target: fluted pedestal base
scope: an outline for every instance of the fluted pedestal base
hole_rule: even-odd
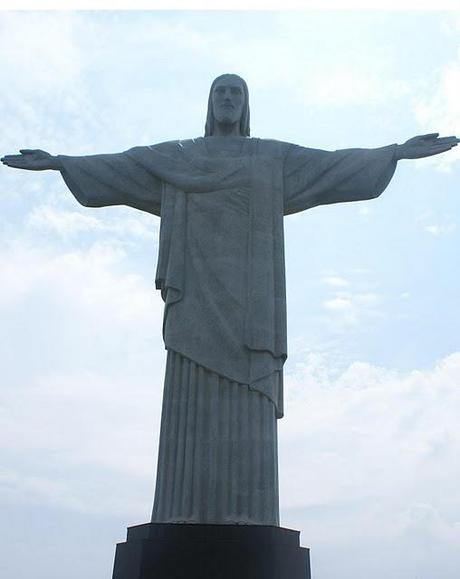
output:
[[[113,579],[311,579],[309,556],[309,550],[299,546],[299,532],[272,526],[171,524],[149,523],[128,528],[127,542],[117,544],[114,567]]]

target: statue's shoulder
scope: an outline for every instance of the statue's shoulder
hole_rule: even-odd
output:
[[[286,156],[292,147],[295,146],[290,143],[274,139],[269,139],[253,137],[245,137],[246,145],[246,152],[251,155],[282,159]],[[167,141],[150,145],[146,148],[162,153],[172,155],[178,152],[196,155],[207,155],[209,144],[207,146],[205,137],[197,137],[195,138]]]
[[[283,141],[272,139],[265,139],[261,138],[257,139],[258,143],[257,148],[259,153],[264,156],[277,157],[284,158],[292,146],[292,144]]]
[[[174,152],[178,150],[180,141],[168,141],[157,143],[150,145],[144,145],[134,146],[123,153],[131,157],[135,158],[144,158],[149,156],[149,152],[151,151],[169,155],[174,154]]]
[[[167,141],[152,145],[149,147],[152,149],[165,154],[183,153],[187,151],[190,152],[195,152],[195,153],[204,149],[204,140],[201,136],[196,138],[183,139],[177,140]]]
[[[181,145],[183,141],[177,140],[171,140],[153,144],[148,146],[149,149],[157,151],[163,153],[170,153],[176,151]]]

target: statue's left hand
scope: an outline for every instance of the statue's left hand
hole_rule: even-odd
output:
[[[439,137],[439,133],[433,133],[424,135],[416,136],[410,139],[403,144],[398,146],[395,153],[396,160],[405,159],[414,159],[432,156],[448,151],[457,145],[460,141],[457,137],[453,136],[445,137]]]
[[[10,167],[35,171],[50,170],[59,170],[60,166],[58,158],[45,151],[38,149],[20,149],[20,155],[6,155],[0,159],[3,164]]]

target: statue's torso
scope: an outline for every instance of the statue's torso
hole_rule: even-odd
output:
[[[239,181],[235,187],[230,179],[229,186],[204,193],[183,193],[169,189],[164,193],[163,202],[170,204],[172,197],[176,197],[175,205],[161,218],[171,224],[170,234],[176,257],[166,262],[172,269],[184,255],[181,296],[168,309],[165,322],[165,342],[168,347],[233,380],[248,384],[281,368],[285,351],[284,280],[282,178],[282,158],[273,156],[259,139],[214,139],[210,138],[181,143],[183,159],[201,171],[208,162],[210,169],[223,166],[231,176],[232,166],[239,172]],[[178,238],[183,236],[182,249],[177,251]],[[277,347],[276,340],[283,346]],[[261,352],[257,353],[259,343]]]

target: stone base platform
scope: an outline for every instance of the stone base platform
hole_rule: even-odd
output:
[[[231,525],[171,524],[148,523],[128,528],[127,541],[117,545],[114,564],[113,579],[311,579],[309,555],[309,549],[300,547],[298,531],[272,526]]]

